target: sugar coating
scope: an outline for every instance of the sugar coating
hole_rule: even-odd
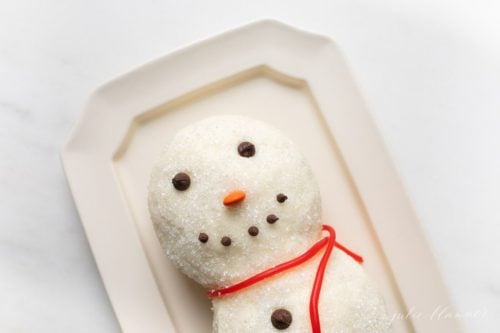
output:
[[[234,284],[271,267],[300,255],[321,238],[321,203],[319,189],[311,170],[298,148],[278,130],[260,121],[240,116],[216,116],[195,123],[179,131],[162,153],[152,172],[149,190],[149,208],[158,238],[167,255],[181,271],[208,289],[220,288]],[[291,271],[281,274],[243,291],[214,300],[214,332],[276,332],[269,319],[275,307],[282,307],[292,312],[293,321],[287,332],[310,332],[308,304],[318,258]],[[336,250],[328,266],[320,300],[320,312],[323,332],[386,332],[389,328],[384,302],[367,278],[360,266],[350,258]],[[186,191],[177,191],[172,184],[172,178],[179,172],[186,172],[191,178],[191,186]],[[245,201],[229,207],[223,205],[224,196],[235,190],[245,191]],[[239,156],[237,146],[244,141],[253,143],[257,152],[250,158]],[[257,236],[250,236],[247,229],[254,225],[260,230]],[[271,225],[265,219],[271,213],[280,219]],[[275,199],[280,192],[289,198],[282,204]],[[209,238],[205,244],[198,240],[199,233],[206,233]],[[231,238],[231,246],[222,246],[221,239],[226,236]]]
[[[159,161],[154,167],[150,184],[149,207],[158,237],[168,256],[184,273],[208,288],[227,286],[303,252],[320,238],[321,224],[320,220],[321,210],[319,189],[308,165],[294,143],[278,131],[263,122],[239,116],[220,116],[206,119],[185,128],[178,133],[163,152]],[[187,191],[178,191],[173,188],[171,180],[179,172],[184,172],[191,176],[191,185]],[[233,190],[243,190],[246,194],[246,200],[234,207],[224,207],[223,198]],[[244,141],[254,143],[257,153],[249,158],[239,156],[237,146]],[[221,246],[220,240],[224,236],[230,237],[233,243],[228,247]],[[280,219],[274,224],[267,223],[266,218],[269,214],[275,214]],[[256,226],[259,230],[258,236],[253,237],[248,234],[249,226]],[[197,239],[201,231],[209,236],[208,243],[202,243]],[[280,204],[275,197],[280,193],[287,195],[288,200]]]
[[[278,332],[271,324],[270,317],[274,310],[282,308],[286,309],[292,313],[293,320],[290,326],[285,332],[303,333],[312,331],[309,314],[309,299],[320,256],[299,267],[273,278],[266,280],[251,288],[213,300],[214,319],[213,326],[213,331],[219,333],[256,333]],[[367,333],[377,333],[390,332],[390,321],[386,312],[384,302],[373,283],[367,278],[361,266],[354,261],[344,253],[336,249],[333,253],[325,274],[324,281],[319,302],[319,310],[322,332],[348,333],[352,332]]]

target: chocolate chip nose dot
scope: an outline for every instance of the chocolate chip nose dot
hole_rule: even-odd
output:
[[[291,324],[293,319],[291,314],[288,310],[284,309],[277,309],[272,313],[271,318],[271,322],[274,327],[279,330],[283,330],[288,328]]]

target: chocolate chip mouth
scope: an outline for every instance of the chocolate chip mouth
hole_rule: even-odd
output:
[[[280,203],[281,203],[285,202],[288,198],[285,194],[281,193],[279,193],[276,197],[277,201]]]
[[[231,238],[227,236],[225,236],[221,238],[221,244],[226,247],[230,246],[232,242]]]
[[[203,232],[199,234],[198,239],[201,243],[205,243],[209,240],[209,236],[205,233],[203,233]]]
[[[257,236],[259,234],[259,230],[256,226],[252,226],[250,227],[249,227],[248,231],[249,235],[253,236]]]
[[[275,222],[279,220],[279,219],[276,215],[272,214],[271,214],[266,217],[266,221],[270,224],[274,224]]]

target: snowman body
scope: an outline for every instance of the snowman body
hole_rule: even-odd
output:
[[[309,309],[309,299],[320,256],[318,256],[309,262],[281,275],[262,282],[252,287],[233,294],[220,297],[213,300],[214,320],[214,332],[223,333],[237,332],[242,333],[270,333],[279,331],[273,325],[270,319],[273,313],[278,309],[285,309],[290,312],[292,320],[289,326],[282,331],[298,333],[311,332]],[[389,331],[389,321],[386,314],[384,303],[373,283],[367,278],[361,266],[341,250],[336,249],[331,256],[325,275],[319,305],[319,309],[322,332],[330,333],[337,332],[348,333],[352,332],[367,333],[380,333]]]
[[[180,270],[209,290],[219,289],[233,285],[268,269],[301,255],[322,238],[321,200],[318,186],[309,166],[295,144],[274,128],[262,122],[239,116],[219,116],[206,119],[185,128],[176,134],[153,168],[149,190],[149,209],[158,238],[166,254]],[[321,253],[297,267],[264,280],[248,288],[213,299],[214,320],[213,331],[219,333],[238,332],[310,332],[309,299]],[[327,266],[319,300],[319,312],[322,332],[388,332],[390,325],[383,300],[358,263],[339,249],[335,248]]]

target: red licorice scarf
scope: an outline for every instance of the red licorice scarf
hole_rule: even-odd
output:
[[[251,286],[265,279],[300,265],[315,256],[320,250],[326,246],[326,249],[322,257],[317,269],[313,286],[310,298],[309,309],[311,324],[313,333],[321,333],[321,328],[318,307],[319,298],[325,271],[329,258],[335,246],[343,251],[359,263],[363,263],[363,258],[345,247],[336,241],[336,235],[335,231],[331,226],[323,225],[322,230],[326,231],[330,234],[323,238],[312,246],[311,248],[301,255],[291,260],[287,261],[255,275],[247,279],[228,287],[208,292],[208,296],[211,298],[219,297],[223,295],[230,294]]]

